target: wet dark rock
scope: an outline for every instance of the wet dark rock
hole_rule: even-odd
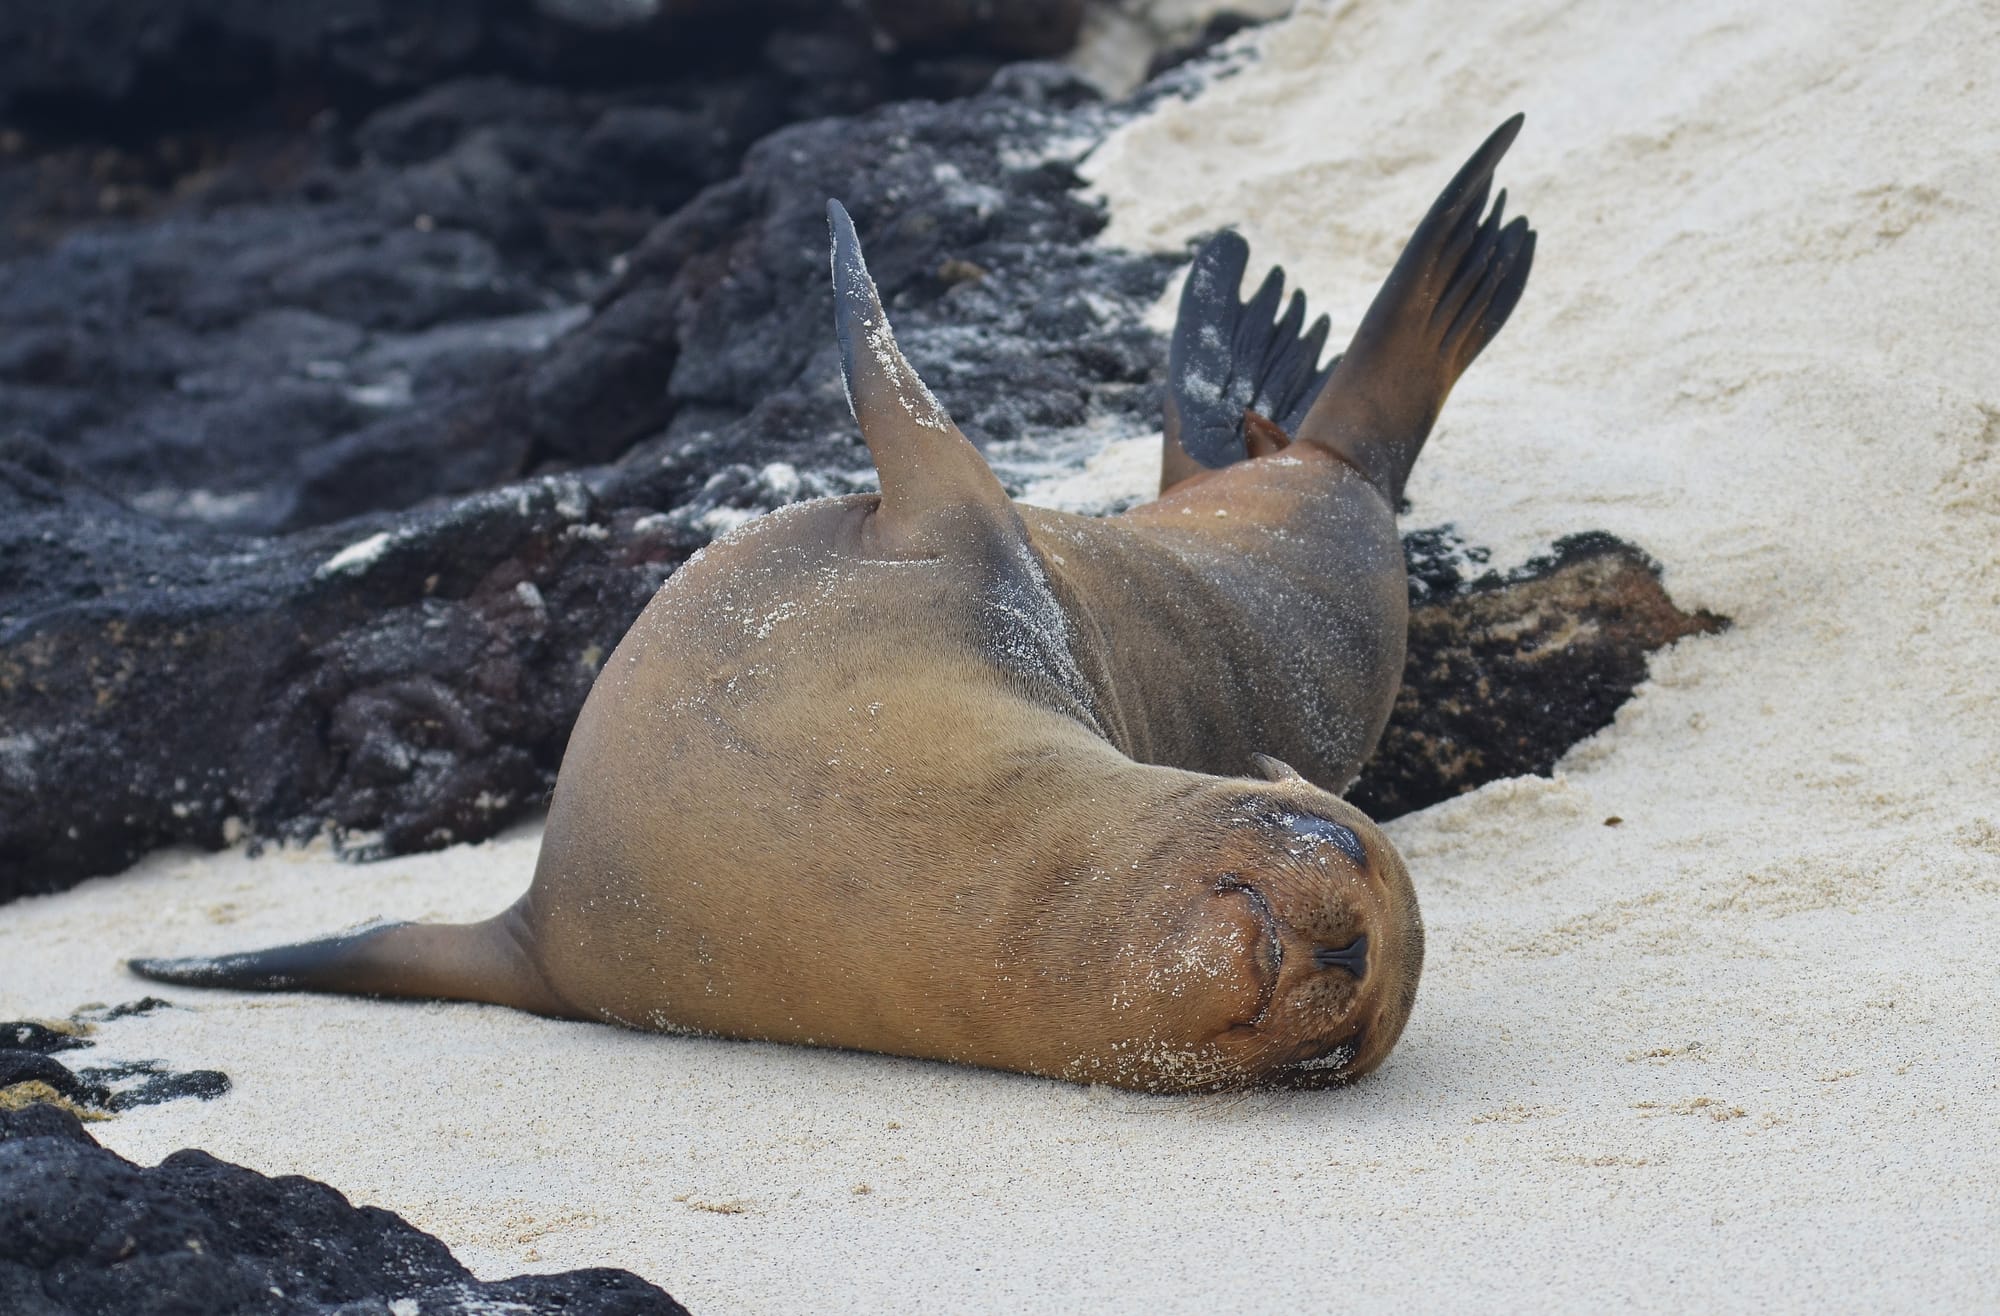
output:
[[[1504,576],[1488,572],[1468,581],[1464,570],[1484,564],[1484,553],[1463,547],[1448,529],[1405,536],[1406,555],[1412,563],[1412,613],[1403,683],[1384,737],[1347,798],[1375,818],[1386,819],[1442,801],[1502,777],[1548,773],[1567,750],[1605,727],[1647,674],[1650,653],[1688,636],[1719,633],[1728,620],[1701,609],[1689,614],[1675,605],[1660,583],[1660,567],[1637,547],[1595,532],[1563,539],[1548,555]]]
[[[1015,56],[1047,57],[1062,54],[1075,43],[1083,15],[1083,0],[1016,0],[997,4],[992,0],[868,0],[869,11],[886,36],[899,44],[926,49],[965,48],[994,51]]]
[[[0,1022],[0,1108],[14,1108],[29,1100],[57,1097],[94,1117],[187,1097],[209,1100],[227,1093],[231,1085],[227,1075],[215,1070],[174,1071],[156,1059],[77,1067],[54,1058],[56,1054],[95,1047],[99,1025],[169,1005],[155,996],[137,1002],[77,1011],[66,1026],[53,1027],[32,1021]]]
[[[141,1168],[101,1147],[74,1117],[50,1104],[35,1104],[19,1110],[0,1109],[0,1310],[31,1316],[122,1316],[126,1313],[315,1313],[383,1316],[393,1310],[465,1314],[503,1310],[581,1316],[650,1316],[686,1312],[671,1296],[627,1271],[602,1268],[482,1283],[455,1260],[444,1244],[385,1209],[353,1206],[332,1187],[295,1175],[273,1179],[194,1150],[175,1152],[154,1168]]]
[[[87,1039],[75,1033],[52,1028],[30,1020],[0,1024],[0,1049],[31,1052],[47,1055],[52,1055],[63,1051],[86,1048],[92,1044]]]
[[[0,429],[30,432],[133,506],[166,519],[261,535],[492,486],[548,463],[604,462],[671,418],[653,335],[687,311],[664,287],[634,290],[593,314],[620,257],[705,187],[734,175],[749,145],[794,120],[857,113],[934,76],[881,49],[866,13],[833,0],[619,6],[466,5],[250,6],[178,0],[117,22],[104,3],[28,8],[0,22]],[[262,50],[237,84],[190,51]],[[319,109],[278,113],[273,78]],[[564,335],[585,320],[596,330],[574,345]],[[822,172],[853,166],[851,150]]]
[[[0,110],[32,124],[54,123],[116,135],[249,113],[301,122],[319,108],[363,109],[458,76],[490,74],[568,85],[609,86],[655,82],[709,68],[752,64],[770,30],[849,19],[838,0],[657,0],[625,5],[554,0],[347,0],[337,5],[294,3],[238,4],[223,0],[155,0],[138,8],[117,0],[72,0],[59,6],[13,5],[0,8]]]
[[[771,77],[749,77],[640,100],[480,81],[452,83],[365,120],[352,136],[353,163],[336,163],[342,142],[323,142],[314,165],[252,200],[182,205],[151,222],[85,228],[0,266],[0,418],[43,439],[122,498],[162,518],[260,534],[489,485],[526,473],[534,449],[481,431],[498,389],[584,318],[614,259],[704,186],[727,176],[748,144],[777,125]],[[537,373],[569,382],[542,410],[604,384],[659,389],[660,380],[624,381],[611,366],[564,371],[562,348]],[[564,432],[594,433],[597,417],[584,408],[561,415]],[[351,473],[376,477],[337,499],[328,487]],[[456,444],[417,441],[427,434],[455,434]],[[637,434],[611,433],[612,448]]]
[[[594,674],[661,581],[707,538],[781,502],[869,487],[873,474],[839,384],[826,275],[824,199],[838,195],[855,216],[904,349],[1012,490],[1157,422],[1166,350],[1144,321],[1177,262],[1096,246],[1105,216],[1086,199],[1071,161],[1123,114],[1059,65],[1009,64],[976,95],[775,126],[799,109],[855,111],[919,77],[916,57],[882,56],[845,7],[769,32],[750,58],[662,84],[564,85],[490,71],[445,81],[267,147],[152,149],[167,180],[126,219],[53,232],[29,189],[0,139],[0,857],[0,901],[116,870],[159,845],[331,834],[344,852],[371,857],[486,837],[542,802]],[[1631,548],[1563,560],[1542,577],[1467,583],[1477,563],[1435,532],[1410,538],[1416,617],[1407,690],[1360,799],[1391,814],[1510,772],[1546,770],[1568,744],[1602,726],[1644,673],[1644,650],[1673,638],[1653,574],[1584,570]],[[583,25],[641,22],[630,4],[559,7]],[[1593,619],[1565,630],[1548,608]]]
[[[1224,9],[1208,16],[1195,31],[1159,50],[1148,63],[1147,76],[1152,79],[1190,63],[1245,29],[1255,26],[1262,20],[1250,15]]]
[[[117,1020],[123,1018],[148,1015],[160,1009],[172,1008],[171,1002],[156,996],[148,995],[137,1000],[110,1006],[90,1006],[79,1010],[71,1017],[75,1020],[93,1025]]]
[[[596,668],[671,568],[710,534],[781,501],[860,486],[870,468],[838,383],[825,278],[824,197],[843,194],[859,220],[907,350],[1012,482],[1094,443],[1095,424],[1152,424],[1163,356],[1139,317],[1163,287],[1172,262],[1092,248],[1103,218],[1046,143],[1077,128],[1078,87],[1065,72],[1027,66],[972,101],[891,106],[854,121],[799,124],[759,143],[738,177],[709,189],[655,230],[578,322],[538,344],[521,318],[509,347],[511,366],[482,385],[428,391],[429,363],[448,358],[466,373],[462,322],[383,307],[394,324],[356,334],[323,305],[268,312],[245,332],[256,353],[202,375],[218,394],[275,358],[301,361],[293,435],[366,389],[393,390],[385,360],[407,366],[409,397],[361,399],[394,415],[312,451],[294,488],[267,465],[242,488],[131,491],[130,469],[64,442],[0,438],[0,693],[10,716],[0,753],[0,897],[58,888],[174,840],[215,847],[238,834],[299,837],[329,829],[357,853],[399,852],[485,836],[542,800]],[[198,472],[228,447],[242,471],[272,432],[261,420],[232,448],[210,398],[134,386],[135,408],[100,427],[118,453],[171,452],[179,468]],[[148,266],[127,257],[173,225],[136,225],[90,274],[127,288]],[[397,513],[368,510],[489,485],[532,463],[580,467]],[[103,351],[167,352],[128,323],[106,337]],[[182,309],[218,295],[185,274],[159,305]],[[240,527],[341,517],[349,520],[275,536],[245,536]],[[226,264],[237,217],[196,245]],[[54,295],[41,284],[17,295],[54,313]],[[255,262],[292,278],[277,254]],[[1054,315],[1074,336],[1046,336]]]
[[[109,1091],[104,1086],[89,1083],[52,1056],[33,1051],[0,1049],[0,1094],[21,1084],[42,1084],[58,1095],[74,1103],[102,1106],[109,1100]]]
[[[808,311],[796,246],[824,197],[873,180],[886,203],[906,208],[944,197],[963,215],[929,238],[913,215],[913,234],[949,261],[953,244],[1018,240],[1023,224],[994,209],[1061,194],[1064,229],[1095,228],[1068,175],[1001,166],[986,129],[1032,156],[1089,89],[1064,72],[1010,72],[982,109],[910,104],[882,119],[819,120],[780,142],[769,134],[801,113],[850,113],[876,103],[896,85],[861,17],[839,6],[762,37],[753,57],[661,82],[585,91],[489,76],[449,80],[353,121],[325,117],[281,147],[187,138],[180,150],[150,147],[164,172],[136,222],[64,227],[36,209],[46,191],[64,199],[58,150],[0,143],[0,428],[34,435],[135,508],[166,520],[265,535],[492,486],[548,466],[603,463],[678,420],[683,409],[721,402],[735,418],[798,375]],[[1042,311],[1081,324],[1081,290],[1072,287]],[[89,157],[91,179],[135,152],[106,147]],[[620,269],[650,232],[643,275]],[[96,195],[121,214],[120,186],[105,180]]]
[[[100,1104],[110,1112],[119,1113],[135,1108],[185,1098],[211,1100],[226,1094],[232,1086],[226,1074],[213,1070],[172,1071],[159,1061],[138,1061],[80,1070],[79,1075],[85,1082],[105,1089],[106,1095]]]
[[[1033,464],[1083,452],[1085,419],[1109,420],[1141,430],[1155,423],[1162,361],[1158,336],[1138,323],[1171,274],[1173,261],[1094,248],[1104,217],[1081,196],[1079,179],[1048,144],[1063,132],[1103,131],[1093,109],[1071,110],[1089,91],[1062,69],[1012,66],[987,95],[949,105],[897,104],[857,121],[804,123],[774,134],[749,152],[742,175],[711,190],[660,227],[632,255],[626,276],[572,339],[587,360],[605,355],[581,346],[608,332],[629,352],[643,341],[668,378],[664,395],[634,400],[668,428],[621,464],[619,484],[653,498],[681,496],[673,474],[718,453],[731,462],[866,472],[870,467],[840,387],[825,274],[824,198],[837,195],[854,215],[901,343],[961,426],[1016,486]],[[663,293],[673,318],[610,319],[626,299]],[[620,331],[638,322],[652,326],[641,340]],[[1051,335],[1052,318],[1068,332]]]
[[[31,459],[0,465],[0,682],[11,725],[0,750],[0,872],[10,894],[59,888],[83,873],[112,870],[169,837],[218,846],[242,829],[285,836],[330,827],[379,852],[429,847],[484,834],[539,801],[597,665],[680,555],[635,509],[604,511],[580,479],[550,478],[410,514],[275,540],[252,541],[173,530],[68,481],[35,498]]]
[[[984,59],[989,74],[1001,59],[1061,54],[1075,41],[1082,0],[956,0],[936,4],[886,0],[540,0],[347,0],[335,5],[290,2],[247,5],[226,0],[154,0],[137,7],[119,0],[65,0],[64,4],[0,6],[0,112],[29,123],[129,137],[252,113],[295,126],[325,108],[355,114],[457,77],[490,75],[570,87],[654,85],[769,63],[796,76],[807,103],[785,107],[787,119],[848,112],[882,98],[883,61],[874,55],[880,44]],[[865,103],[853,100],[855,87],[870,87]],[[831,84],[843,88],[832,100],[819,99]]]

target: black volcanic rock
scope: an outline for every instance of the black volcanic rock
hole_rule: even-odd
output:
[[[138,6],[119,0],[68,0],[62,5],[0,7],[0,109],[31,123],[54,122],[128,136],[190,122],[259,112],[302,116],[321,106],[367,107],[459,76],[492,73],[557,84],[602,86],[661,81],[713,68],[753,65],[769,33],[852,19],[837,0],[727,0],[342,0],[337,5],[289,1],[248,5],[222,0],[153,0]]]
[[[482,1283],[438,1241],[384,1209],[354,1206],[327,1185],[293,1175],[272,1179],[195,1150],[176,1151],[155,1168],[140,1168],[96,1144],[75,1118],[51,1105],[35,1104],[19,1110],[0,1109],[0,1310],[25,1316],[122,1316],[136,1312],[217,1316],[226,1313],[386,1313],[396,1309],[468,1316],[500,1310],[592,1316],[665,1316],[686,1311],[668,1295],[628,1271],[600,1268]]]
[[[47,452],[17,444],[0,464],[0,691],[10,722],[0,753],[0,874],[11,894],[59,888],[83,873],[113,870],[169,837],[217,846],[234,834],[230,819],[263,834],[335,829],[376,833],[373,844],[400,851],[482,834],[539,800],[597,664],[679,555],[661,533],[636,530],[639,512],[605,513],[577,478],[541,480],[412,514],[275,540],[252,541],[175,529],[90,492],[80,478],[52,482]]]
[[[0,418],[35,434],[135,506],[169,519],[258,534],[488,485],[526,473],[530,450],[497,437],[437,445],[424,437],[481,421],[478,406],[580,319],[615,258],[705,186],[729,175],[746,146],[779,124],[773,79],[752,77],[641,96],[584,95],[488,80],[451,83],[374,115],[351,136],[354,161],[341,164],[343,142],[320,142],[312,161],[254,199],[201,198],[148,222],[90,227],[0,265]],[[375,473],[389,460],[394,476],[334,504],[301,491],[354,469],[358,454],[372,454]]]
[[[1505,575],[1486,571],[1468,580],[1463,568],[1483,566],[1485,554],[1462,544],[1448,528],[1405,535],[1405,552],[1411,568],[1411,613],[1404,675],[1388,728],[1346,799],[1379,820],[1420,809],[1504,777],[1549,773],[1568,749],[1612,723],[1617,710],[1647,676],[1650,653],[1684,638],[1721,632],[1729,620],[1701,609],[1689,614],[1675,605],[1660,583],[1661,567],[1637,547],[1598,532],[1567,537],[1544,555]]]
[[[161,1061],[141,1060],[72,1068],[75,1056],[65,1062],[54,1058],[59,1054],[93,1047],[99,1026],[114,1020],[168,1006],[168,1002],[151,995],[139,1001],[78,1011],[67,1028],[54,1028],[32,1021],[0,1022],[0,1108],[18,1105],[23,1094],[33,1094],[44,1099],[51,1093],[78,1108],[110,1114],[187,1097],[209,1100],[229,1092],[231,1082],[223,1072],[211,1070],[174,1071]]]
[[[1139,321],[1162,290],[1176,262],[1094,246],[1105,217],[1081,196],[1081,182],[1054,144],[1065,134],[1101,135],[1108,124],[1086,87],[1053,65],[1018,65],[1006,71],[987,94],[957,103],[891,105],[859,120],[814,122],[785,129],[752,148],[740,176],[709,191],[648,236],[592,321],[572,335],[578,346],[644,317],[607,320],[631,298],[666,297],[670,329],[655,328],[645,340],[668,373],[664,397],[645,400],[668,428],[620,462],[618,485],[657,498],[663,476],[722,452],[734,462],[870,471],[839,382],[826,273],[825,198],[839,197],[854,215],[900,342],[963,429],[1016,488],[1036,465],[1094,448],[1085,426],[1109,422],[1139,433],[1155,424],[1164,362],[1158,336]],[[554,428],[544,423],[536,437],[554,441]]]
[[[0,7],[0,112],[24,122],[125,138],[254,114],[296,125],[323,108],[357,113],[459,77],[494,75],[555,86],[604,88],[672,83],[763,67],[792,75],[773,106],[787,120],[851,111],[889,91],[936,93],[971,76],[982,82],[1004,59],[1059,55],[1074,44],[1082,0],[953,0],[947,4],[898,0],[342,0],[333,4],[285,0],[248,5],[232,0],[66,0]],[[954,56],[964,71],[921,58],[941,52]],[[882,60],[881,48],[909,47],[907,57]]]
[[[352,128],[313,128],[274,152],[219,156],[123,218],[50,236],[17,167],[0,158],[0,286],[0,899],[64,887],[163,845],[331,833],[344,851],[366,857],[486,837],[543,800],[594,674],[659,583],[707,538],[781,502],[869,487],[873,472],[839,385],[826,272],[825,198],[838,195],[855,216],[903,348],[1011,489],[1158,422],[1165,343],[1143,323],[1176,262],[1097,246],[1105,216],[1085,198],[1071,162],[1123,115],[1060,66],[1009,65],[980,93],[944,103],[914,101],[770,129],[798,106],[851,108],[883,93],[885,57],[833,19],[772,33],[752,66],[590,92],[492,75],[455,79],[382,105]],[[1571,742],[1603,725],[1680,623],[1567,631],[1542,617],[1533,662],[1509,653],[1508,608],[1545,609],[1535,576],[1472,584],[1420,534],[1409,543],[1420,607],[1403,703],[1361,790],[1369,807],[1393,813],[1511,772],[1545,770]],[[1630,571],[1569,572],[1561,606],[1657,609]]]
[[[404,852],[487,835],[543,798],[595,669],[676,562],[718,529],[783,500],[853,488],[869,466],[837,381],[825,276],[824,197],[842,193],[860,220],[907,349],[1005,471],[1087,444],[1091,424],[1149,425],[1164,357],[1138,319],[1163,286],[1172,262],[1092,247],[1103,221],[1048,143],[1096,125],[1087,92],[1062,72],[1026,65],[969,101],[907,104],[774,133],[748,155],[742,175],[707,190],[651,234],[581,322],[540,344],[515,342],[509,368],[313,450],[293,490],[266,468],[248,492],[292,508],[263,520],[353,519],[270,537],[231,531],[251,513],[178,494],[166,501],[109,487],[120,476],[24,434],[0,442],[0,804],[0,897],[60,887],[174,840],[216,846],[237,833],[295,836],[331,829],[359,853]],[[400,272],[377,313],[395,325],[340,344],[327,303],[243,332],[254,361],[284,354],[287,332],[324,338],[350,390],[384,341],[410,361],[423,296],[458,297],[449,260],[440,273]],[[138,417],[187,406],[187,389],[133,388],[139,403],[104,431],[136,453],[189,450],[162,465],[197,470],[219,444],[213,407],[149,429]],[[276,254],[228,253],[242,217],[226,214],[190,248],[236,264],[237,307],[257,305],[272,283],[342,295]],[[144,253],[182,220],[135,226],[96,259],[57,250],[126,300],[157,276]],[[159,314],[198,317],[224,295],[177,264]],[[527,464],[601,463],[388,513],[429,496],[479,488]],[[163,352],[136,320],[107,333],[105,352]],[[59,299],[39,273],[22,296],[52,310]],[[298,405],[331,407],[305,370]]]

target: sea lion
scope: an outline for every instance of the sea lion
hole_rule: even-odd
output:
[[[1301,337],[1302,297],[1275,323],[1281,270],[1245,305],[1235,297],[1248,249],[1231,233],[1211,241],[1194,262],[1173,341],[1160,499],[1104,520],[1016,505],[898,350],[845,209],[829,202],[836,325],[849,401],[878,470],[881,493],[788,505],[714,542],[663,585],[602,670],[568,744],[531,889],[504,913],[472,926],[394,925],[322,941],[212,959],[133,960],[135,972],[170,983],[474,1000],[646,1029],[856,1048],[1162,1092],[1350,1081],[1382,1063],[1410,1013],[1424,948],[1416,897],[1397,851],[1367,818],[1340,799],[1386,722],[1403,667],[1407,582],[1393,508],[1450,387],[1510,315],[1533,262],[1533,232],[1485,207],[1493,170],[1520,128],[1516,115],[1475,153],[1423,219],[1343,355],[1321,370],[1324,320]]]

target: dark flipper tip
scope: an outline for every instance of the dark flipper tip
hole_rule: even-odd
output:
[[[348,975],[357,953],[380,945],[382,937],[413,926],[400,923],[387,923],[320,939],[257,950],[206,957],[166,958],[136,958],[127,961],[127,967],[138,976],[176,985],[266,991],[313,989],[333,983],[332,990],[352,990],[338,985],[338,978]]]
[[[1348,460],[1393,503],[1399,500],[1410,470],[1456,380],[1502,326],[1521,294],[1534,247],[1525,220],[1504,224],[1505,191],[1486,209],[1496,168],[1526,121],[1516,113],[1494,130],[1451,179],[1420,222],[1355,333],[1335,375],[1300,426],[1298,435]]]
[[[1474,153],[1461,171],[1460,178],[1474,178],[1490,176],[1518,136],[1525,122],[1525,113],[1517,112],[1497,127]]]
[[[826,233],[831,244],[827,262],[834,281],[834,294],[842,303],[842,313],[846,308],[843,303],[850,298],[869,304],[875,300],[874,281],[868,277],[868,262],[862,258],[862,241],[854,229],[854,218],[841,203],[829,197],[826,201]]]
[[[831,271],[835,292],[844,294],[873,293],[873,286],[867,270],[859,239],[851,215],[838,200],[830,198],[826,204],[831,246]]]
[[[878,551],[900,553],[932,553],[938,548],[935,514],[941,509],[977,505],[987,510],[989,521],[1013,516],[1004,489],[896,344],[876,283],[870,276],[852,218],[836,199],[827,202],[836,337],[846,398],[874,462],[882,498],[870,523]],[[1009,524],[1018,531],[1018,517]]]
[[[856,361],[855,356],[856,328],[867,321],[879,305],[877,293],[867,269],[859,240],[851,217],[839,200],[830,198],[826,204],[830,238],[830,273],[835,299],[835,332],[841,355],[841,366],[852,409]]]
[[[284,982],[262,972],[250,963],[256,956],[240,954],[214,957],[164,958],[138,958],[127,961],[127,968],[137,976],[174,985],[201,987],[283,987]]]

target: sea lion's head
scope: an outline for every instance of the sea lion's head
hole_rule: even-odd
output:
[[[1415,893],[1401,858],[1384,833],[1361,812],[1274,760],[1259,758],[1267,782],[1219,780],[1188,804],[1158,860],[1174,875],[1163,891],[1162,939],[1142,956],[1153,998],[1151,1045],[1139,1047],[1153,1071],[1145,1085],[1162,1091],[1271,1086],[1326,1086],[1349,1082],[1375,1069],[1394,1046],[1410,1014],[1422,965],[1424,938]]]

